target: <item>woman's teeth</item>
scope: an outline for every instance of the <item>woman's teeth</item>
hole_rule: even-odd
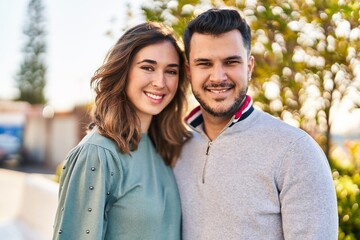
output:
[[[150,93],[146,93],[147,96],[153,99],[158,100],[162,99],[163,97],[163,95],[157,95]]]

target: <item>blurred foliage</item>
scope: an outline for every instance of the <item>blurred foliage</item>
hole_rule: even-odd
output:
[[[350,104],[352,109],[359,108],[360,104],[360,38],[359,17],[360,11],[360,4],[358,0],[331,0],[327,1],[313,0],[308,1],[298,0],[260,0],[256,1],[236,0],[227,1],[223,0],[150,0],[143,3],[142,9],[147,20],[158,21],[162,22],[173,27],[176,33],[181,37],[188,22],[195,16],[212,7],[227,7],[238,9],[251,25],[253,37],[253,46],[252,53],[255,57],[256,61],[250,92],[254,100],[254,104],[263,110],[289,123],[305,130],[315,138],[328,157],[332,141],[330,133],[333,119],[339,106],[345,101]]]
[[[46,81],[45,77],[47,69],[45,65],[44,55],[46,51],[46,45],[45,38],[46,34],[44,25],[45,21],[43,14],[44,7],[41,0],[30,0],[28,4],[24,30],[23,30],[25,42],[22,50],[23,54],[23,59],[16,77],[17,86],[20,93],[18,100],[25,101],[34,104],[42,104],[46,102],[44,92]]]
[[[359,207],[360,199],[359,189],[360,183],[360,174],[358,173],[351,175],[345,175],[341,176],[336,174],[338,172],[335,172],[336,178],[334,179],[336,190],[338,203],[339,225],[339,239],[353,239],[355,240],[360,238],[360,211]]]
[[[339,220],[339,239],[350,240],[360,239],[360,210],[359,206],[360,202],[360,141],[346,141],[343,146],[336,147],[332,152],[332,161],[334,170],[333,173],[334,182],[337,195]]]
[[[64,163],[62,161],[61,163],[57,165],[54,176],[53,180],[58,183],[60,182],[60,178],[63,168]]]

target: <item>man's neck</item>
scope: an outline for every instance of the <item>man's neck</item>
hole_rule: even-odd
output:
[[[211,141],[215,139],[223,130],[229,122],[231,119],[231,117],[216,117],[208,113],[203,109],[201,109],[204,122],[203,121],[204,130],[203,128],[204,131]]]

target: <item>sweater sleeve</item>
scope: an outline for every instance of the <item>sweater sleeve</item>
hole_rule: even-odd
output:
[[[334,240],[338,238],[338,221],[336,195],[330,168],[327,160],[324,154],[318,145],[310,136],[307,135],[292,143],[284,155],[277,177],[277,182],[280,193],[281,210],[284,238],[293,240],[295,239],[330,240]]]
[[[60,180],[59,198],[59,202],[55,220],[53,239],[75,240],[86,239],[103,239],[105,234],[104,230],[106,227],[106,210],[111,198],[110,189],[112,188],[112,184],[110,175],[113,170],[109,169],[109,161],[114,161],[111,153],[107,150],[98,146],[90,144],[85,144],[74,149],[68,156],[65,163]]]

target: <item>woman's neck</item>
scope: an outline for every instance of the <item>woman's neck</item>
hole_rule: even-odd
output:
[[[138,116],[140,120],[141,128],[141,132],[143,133],[147,133],[149,129],[152,119],[152,116],[146,115],[139,115],[138,113]]]

